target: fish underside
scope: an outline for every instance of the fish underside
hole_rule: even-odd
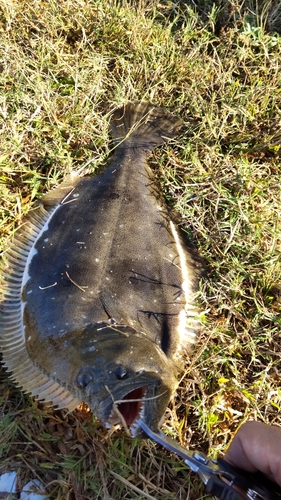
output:
[[[196,310],[193,303],[195,277],[192,259],[183,244],[179,230],[173,222],[157,189],[146,160],[152,149],[177,135],[182,125],[180,120],[165,110],[148,103],[129,103],[113,112],[111,122],[111,133],[116,145],[113,159],[101,174],[90,177],[69,176],[57,189],[45,195],[40,206],[33,210],[6,254],[2,274],[1,290],[4,296],[1,306],[0,342],[4,363],[15,383],[28,393],[59,408],[67,408],[71,411],[83,400],[106,427],[119,423],[130,428],[133,436],[141,432],[135,420],[140,418],[151,428],[157,427],[176,388],[182,354],[194,342],[196,326]]]

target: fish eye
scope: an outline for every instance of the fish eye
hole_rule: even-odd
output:
[[[113,372],[118,380],[123,380],[127,378],[128,378],[128,374],[126,369],[121,365],[118,365],[113,371]]]
[[[93,377],[93,372],[88,369],[88,370],[85,371],[85,370],[80,371],[77,376],[76,379],[76,383],[79,388],[84,388],[93,380],[94,376]]]

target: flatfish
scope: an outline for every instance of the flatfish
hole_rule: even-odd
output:
[[[150,428],[157,428],[172,395],[177,387],[182,355],[195,340],[197,326],[194,293],[196,286],[195,265],[183,242],[179,229],[171,217],[147,163],[147,158],[154,148],[175,137],[183,126],[181,120],[165,110],[149,103],[131,102],[112,112],[110,128],[114,144],[114,156],[105,169],[97,175],[89,176],[69,175],[59,187],[45,195],[38,206],[31,212],[6,253],[2,269],[1,290],[0,346],[4,362],[14,382],[26,392],[59,408],[67,408],[72,412],[83,400],[103,425],[108,427],[121,422],[134,436],[141,432],[136,422],[140,417]]]

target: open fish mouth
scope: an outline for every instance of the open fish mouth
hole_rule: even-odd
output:
[[[132,435],[135,435],[139,427],[135,420],[144,418],[145,412],[145,407],[146,395],[147,391],[146,387],[141,387],[134,389],[128,393],[121,399],[114,401],[112,410],[108,419],[106,423],[106,427],[110,428],[118,423],[122,424],[125,428],[129,428]]]
[[[113,389],[110,393],[110,402],[107,396],[103,401],[104,406],[99,417],[106,417],[101,419],[106,427],[110,428],[115,425],[121,425],[130,436],[134,437],[144,434],[138,423],[138,419],[142,421],[151,428],[156,430],[163,415],[171,396],[171,391],[167,384],[155,379],[152,381],[148,376],[146,380],[142,380],[142,383],[136,383],[118,390]],[[110,388],[106,387],[108,393]]]

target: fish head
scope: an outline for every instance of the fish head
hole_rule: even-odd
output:
[[[108,428],[119,423],[130,429],[131,435],[143,434],[135,420],[140,419],[152,429],[157,429],[165,411],[169,401],[177,386],[177,372],[174,361],[170,360],[159,346],[143,334],[139,334],[129,327],[109,327],[104,325],[96,326],[84,330],[79,350],[82,354],[80,366],[73,375],[73,385],[77,396],[87,404],[97,418]]]

